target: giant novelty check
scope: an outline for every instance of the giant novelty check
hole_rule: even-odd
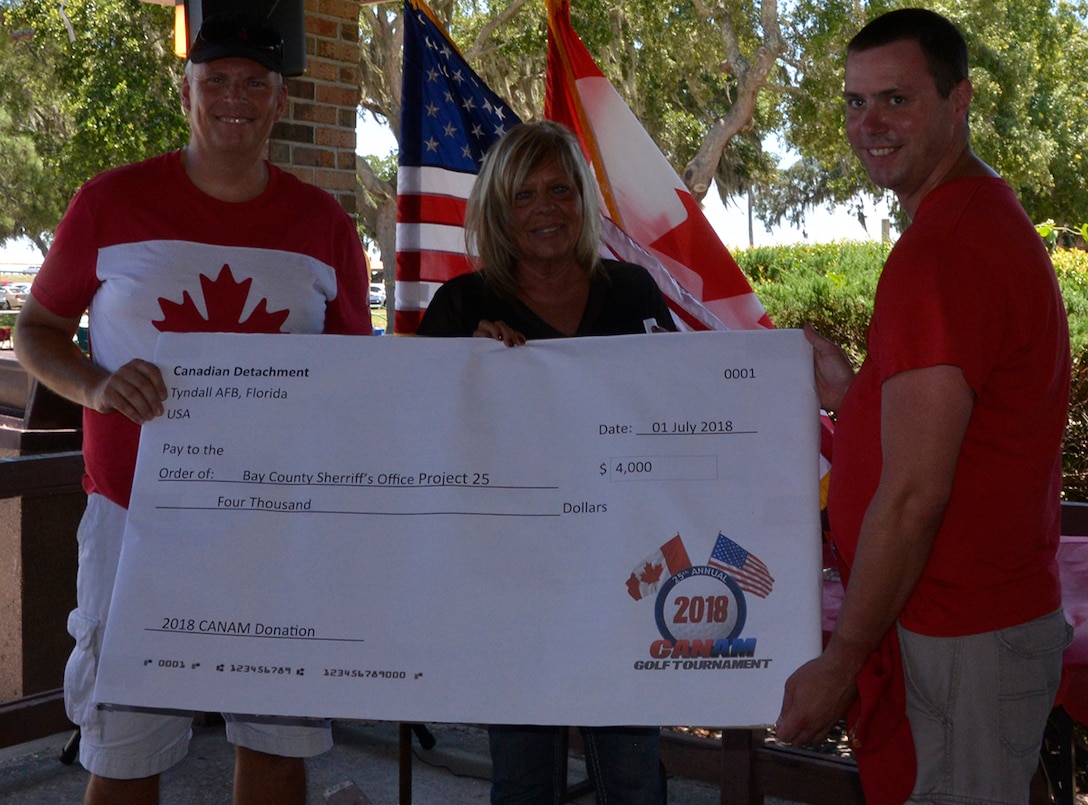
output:
[[[97,699],[106,703],[216,711],[411,721],[566,724],[761,724],[775,720],[786,676],[820,649],[820,555],[817,412],[810,349],[799,330],[648,335],[537,341],[512,349],[491,340],[164,333],[156,357],[170,388],[166,414],[143,427],[131,508],[98,678]]]

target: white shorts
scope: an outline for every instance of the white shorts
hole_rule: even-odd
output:
[[[69,614],[68,631],[77,642],[66,665],[64,682],[67,716],[80,727],[80,763],[95,775],[117,779],[135,779],[159,774],[186,756],[191,735],[192,712],[119,708],[104,709],[92,700],[98,660],[117,569],[126,511],[100,495],[91,494],[78,530],[77,608]],[[332,747],[331,726],[328,720],[227,714],[227,739],[233,744],[264,753],[290,757],[312,757]]]

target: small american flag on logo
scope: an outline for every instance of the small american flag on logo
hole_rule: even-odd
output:
[[[710,566],[723,570],[733,577],[743,590],[764,599],[772,590],[774,580],[765,564],[757,557],[747,551],[720,532],[708,562]]]

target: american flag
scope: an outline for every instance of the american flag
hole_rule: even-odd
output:
[[[508,106],[485,84],[469,66],[429,7],[421,0],[406,0],[404,7],[404,32],[401,128],[398,177],[395,333],[414,333],[434,292],[442,283],[473,268],[465,252],[463,225],[466,202],[485,151],[511,127],[521,121]]]
[[[742,589],[764,599],[772,590],[774,580],[765,564],[758,558],[720,532],[708,562],[710,566],[723,570],[733,577]]]

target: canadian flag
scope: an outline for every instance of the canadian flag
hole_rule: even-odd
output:
[[[549,36],[545,107],[545,118],[566,124],[576,132],[598,179],[607,215],[627,239],[621,243],[607,226],[601,239],[616,257],[645,266],[655,277],[682,329],[761,329],[773,326],[746,278],[670,164],[596,64],[570,23],[570,0],[547,0]]]
[[[639,600],[657,591],[661,579],[667,579],[678,572],[693,566],[679,534],[663,544],[659,550],[641,562],[633,571],[627,581],[628,592],[635,601]]]

